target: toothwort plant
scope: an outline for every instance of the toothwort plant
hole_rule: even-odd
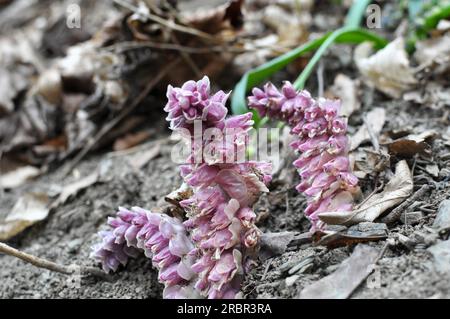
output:
[[[189,81],[180,88],[169,87],[167,92],[168,102],[165,108],[168,114],[171,129],[180,133],[191,147],[192,151],[186,160],[186,164],[181,166],[181,174],[186,184],[193,188],[194,196],[179,203],[187,211],[188,220],[183,223],[191,233],[196,248],[189,253],[195,256],[197,260],[192,269],[199,275],[194,287],[208,298],[233,298],[239,291],[244,273],[250,265],[251,257],[256,251],[260,233],[254,223],[256,215],[251,208],[261,192],[268,192],[266,185],[271,179],[271,165],[265,162],[241,161],[242,157],[238,155],[245,149],[248,142],[248,132],[253,124],[251,112],[226,119],[227,111],[225,104],[229,94],[220,91],[211,96],[209,79],[205,77],[197,82]],[[201,129],[195,129],[200,125]]]
[[[167,92],[168,102],[165,108],[168,114],[171,129],[179,133],[185,140],[190,150],[186,163],[179,168],[185,184],[192,189],[192,196],[180,202],[180,206],[185,210],[187,219],[183,222],[174,217],[150,212],[140,208],[129,210],[120,208],[116,218],[109,218],[108,223],[113,229],[99,233],[103,239],[101,243],[93,247],[92,256],[102,263],[103,269],[107,272],[116,270],[120,264],[125,265],[130,257],[135,257],[139,250],[143,251],[159,271],[159,281],[165,285],[163,298],[192,298],[196,297],[221,298],[234,298],[238,293],[245,273],[251,265],[252,259],[257,251],[260,232],[254,224],[256,215],[251,208],[261,192],[268,192],[267,185],[271,179],[271,164],[264,162],[247,161],[238,155],[245,151],[248,141],[248,132],[253,124],[252,113],[226,118],[227,112],[225,104],[229,94],[220,91],[211,96],[209,79],[205,77],[198,82],[189,81],[180,88],[169,86]]]
[[[256,87],[252,91],[252,95],[248,99],[250,108],[257,110],[261,115],[286,122],[291,128],[291,133],[297,137],[295,141],[291,143],[291,147],[300,153],[299,157],[293,164],[297,168],[302,182],[295,188],[300,192],[305,193],[308,198],[308,203],[305,213],[312,223],[311,231],[322,229],[326,226],[318,217],[321,212],[334,211],[348,211],[352,209],[353,203],[353,195],[358,191],[358,178],[352,174],[348,155],[349,147],[348,139],[346,135],[347,125],[346,120],[338,115],[340,101],[321,98],[314,100],[307,90],[297,91],[290,82],[285,82],[280,92],[272,83],[267,83],[262,90]]]

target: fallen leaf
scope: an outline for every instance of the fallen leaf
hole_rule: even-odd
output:
[[[363,77],[366,82],[391,97],[396,98],[400,98],[403,92],[413,87],[417,82],[414,76],[414,70],[410,67],[408,57],[404,47],[404,38],[398,38],[383,48],[373,55],[369,57],[372,47],[370,43],[364,43],[358,46],[355,50],[354,58],[357,66]]]
[[[427,143],[423,142],[417,142],[413,140],[403,139],[392,142],[390,145],[389,143],[388,147],[389,153],[392,155],[400,156],[409,158],[414,156],[415,154],[424,153],[425,153],[425,150],[429,149],[429,145]]]
[[[7,173],[0,175],[0,189],[9,189],[17,187],[22,185],[29,180],[36,177],[42,173],[38,168],[31,166],[24,166]]]
[[[363,202],[361,206],[349,212],[325,212],[319,214],[319,218],[325,223],[335,225],[351,225],[362,222],[372,222],[388,209],[400,203],[412,194],[413,186],[413,182],[410,170],[406,161],[402,160],[396,164],[395,174],[386,185],[382,192],[374,194]]]
[[[240,28],[243,23],[242,5],[244,1],[242,0],[232,0],[214,8],[200,8],[193,12],[186,11],[181,13],[182,20],[187,24],[198,29],[209,33],[210,34],[215,34],[225,29],[231,28]]]
[[[157,157],[160,153],[160,145],[161,144],[157,143],[150,148],[132,155],[128,160],[129,163],[136,169],[141,169],[147,165],[151,160]]]
[[[47,216],[49,211],[48,205],[49,201],[47,194],[41,193],[29,193],[20,197],[4,221],[0,221],[0,240],[5,241],[18,234],[28,227],[36,223],[36,222],[44,220]]]
[[[440,83],[432,81],[428,81],[428,82],[423,84],[425,85],[418,90],[408,92],[403,95],[403,99],[406,101],[412,101],[418,104],[434,109],[442,109],[443,107],[450,106],[450,90],[447,89],[447,83]]]
[[[291,10],[286,10],[277,3],[265,7],[262,14],[263,14],[262,21],[268,26],[276,31],[278,36],[278,44],[281,46],[288,47],[305,41],[308,35],[307,27],[311,22],[311,16],[309,12],[302,10],[304,16],[300,17],[296,13]]]
[[[343,246],[347,246],[356,244],[364,242],[381,240],[387,238],[388,234],[388,230],[386,224],[380,223],[363,222],[353,226],[347,229],[335,231],[330,231],[326,230],[319,234],[320,238],[315,244],[318,245],[327,246],[327,248],[332,249]]]
[[[441,37],[435,38],[419,41],[416,44],[416,50],[414,54],[414,57],[420,65],[429,65],[434,62],[441,64],[448,64],[449,60],[450,52],[450,34],[445,34]]]
[[[297,233],[288,231],[283,232],[269,233],[263,233],[260,240],[261,246],[260,256],[261,260],[265,260],[273,256],[283,254],[286,250],[289,244],[294,238]]]
[[[127,149],[128,149],[137,145],[149,138],[151,134],[150,133],[149,131],[141,131],[136,133],[130,134],[126,134],[126,135],[122,137],[117,139],[114,143],[113,148],[114,151],[121,151]]]
[[[437,215],[433,223],[433,227],[436,229],[441,230],[446,229],[450,229],[450,200],[443,200],[439,206],[438,210]]]
[[[430,152],[430,145],[426,142],[430,141],[438,135],[437,131],[432,130],[428,130],[418,135],[412,134],[407,136],[403,138],[399,139],[387,144],[389,153],[393,155],[410,158],[419,153],[426,154]]]
[[[349,117],[352,113],[360,109],[361,105],[358,96],[358,83],[354,80],[347,76],[343,74],[338,74],[335,78],[333,86],[331,88],[331,94],[337,97],[341,100],[341,105],[340,114],[343,116]]]
[[[384,108],[375,108],[367,113],[366,117],[373,133],[378,136],[382,129],[384,125],[386,118],[386,113]],[[370,140],[370,135],[365,124],[363,124],[359,129],[350,139],[350,150],[354,150],[361,144],[365,142]]]
[[[75,195],[82,190],[94,184],[98,181],[99,177],[99,173],[96,171],[87,176],[67,185],[63,186],[62,190],[60,194],[56,200],[51,204],[52,208],[60,205],[65,203],[70,197]]]
[[[443,273],[449,274],[450,272],[450,240],[446,240],[432,246],[428,248],[428,251],[433,255],[434,263],[433,263],[435,268],[438,272]]]
[[[301,292],[299,296],[300,299],[347,299],[352,293],[373,270],[373,266],[377,259],[380,252],[375,248],[365,245],[359,244],[354,250],[351,256],[341,263],[335,272],[304,288]]]

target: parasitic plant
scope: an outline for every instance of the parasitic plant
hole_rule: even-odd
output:
[[[304,212],[312,224],[312,231],[323,229],[324,225],[317,216],[322,212],[331,211],[348,211],[352,209],[353,195],[358,189],[358,180],[351,172],[348,154],[349,146],[346,134],[347,128],[346,120],[338,115],[340,104],[339,100],[330,100],[322,98],[315,99],[305,90],[297,91],[290,82],[285,82],[280,92],[272,83],[267,83],[262,90],[258,88],[253,88],[252,95],[248,98],[250,107],[258,111],[261,116],[266,116],[286,122],[291,128],[291,133],[298,138],[290,145],[301,154],[293,164],[297,168],[302,182],[295,188],[300,192],[305,193],[308,198],[308,205]]]
[[[165,285],[163,297],[168,298],[192,298],[197,297],[220,298],[234,298],[238,295],[244,275],[250,266],[258,247],[260,232],[255,225],[256,216],[251,207],[262,192],[268,192],[267,185],[271,179],[271,164],[264,162],[247,161],[245,157],[249,136],[249,132],[253,124],[251,113],[226,118],[228,110],[225,106],[228,96],[223,90],[211,95],[209,79],[205,77],[198,82],[188,81],[181,88],[168,87],[167,95],[168,101],[165,110],[168,114],[171,129],[180,134],[188,145],[189,154],[180,169],[184,182],[192,191],[192,195],[180,201],[179,205],[186,213],[186,221],[162,214],[153,213],[140,208],[129,210],[121,208],[115,217],[108,220],[112,230],[99,232],[104,241],[93,247],[92,256],[102,263],[103,269],[107,272],[116,270],[120,264],[125,265],[129,257],[135,257],[139,250],[143,251],[147,257],[152,258],[152,263],[159,271],[159,281]]]

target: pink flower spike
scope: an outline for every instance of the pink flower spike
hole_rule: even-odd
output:
[[[348,195],[357,192],[358,179],[351,173],[350,162],[348,156],[349,146],[346,134],[347,128],[346,120],[339,116],[340,101],[336,100],[329,100],[322,98],[314,100],[307,91],[296,92],[294,88],[287,82],[282,89],[284,99],[279,99],[275,103],[269,98],[270,94],[278,96],[278,91],[271,83],[264,85],[264,91],[253,89],[253,96],[249,97],[249,106],[255,109],[263,115],[267,114],[276,119],[284,121],[292,127],[291,132],[298,139],[289,145],[301,154],[294,164],[297,168],[302,179],[301,183],[296,186],[297,191],[305,193],[308,197],[308,205],[305,212],[312,224],[311,232],[327,226],[318,219],[318,212],[337,210],[337,211],[351,211],[353,201],[349,199]],[[346,198],[337,202],[331,199]],[[346,195],[341,197],[341,193]]]

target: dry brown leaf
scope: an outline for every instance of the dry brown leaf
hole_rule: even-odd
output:
[[[323,222],[334,225],[350,225],[362,222],[372,222],[388,209],[400,203],[412,194],[413,186],[413,181],[411,172],[406,161],[402,160],[396,164],[395,174],[386,185],[383,191],[373,195],[363,202],[361,206],[349,212],[328,212],[320,213],[319,217]]]
[[[225,29],[229,29],[231,27],[236,29],[241,27],[243,23],[243,16],[242,11],[243,0],[232,0],[215,8],[200,8],[193,12],[186,11],[188,12],[181,11],[181,15],[183,22],[195,28],[209,33],[210,34],[215,34]]]
[[[416,154],[422,153],[425,154],[430,152],[430,145],[426,142],[431,140],[437,136],[437,132],[433,130],[429,130],[417,135],[411,134],[404,138],[399,139],[388,144],[388,150],[390,154],[403,157],[412,157]]]
[[[357,66],[363,77],[366,82],[391,97],[396,98],[400,98],[405,91],[412,88],[417,82],[414,76],[414,70],[410,67],[408,57],[404,47],[404,38],[398,38],[390,43],[384,48],[373,55],[369,56],[371,49],[371,44],[365,43],[358,46],[355,50],[354,58]]]
[[[386,113],[384,108],[375,108],[369,112],[368,112],[366,116],[371,127],[371,131],[376,135],[379,135],[385,122],[386,118]],[[350,150],[354,150],[362,143],[370,140],[370,135],[367,129],[365,124],[360,127],[360,128],[350,139]]]
[[[153,159],[157,157],[160,153],[160,143],[157,143],[150,148],[132,155],[128,160],[128,161],[134,168],[138,170],[143,168],[144,167]]]
[[[17,187],[22,185],[29,180],[40,175],[41,171],[37,168],[32,166],[24,166],[7,173],[0,176],[0,189],[9,189]]]
[[[331,93],[340,99],[342,103],[340,113],[343,116],[350,116],[354,112],[360,109],[361,105],[358,96],[358,83],[347,76],[343,74],[338,74],[335,79],[332,87],[331,88]]]
[[[148,131],[141,131],[135,133],[127,134],[124,136],[119,138],[114,142],[113,149],[115,151],[122,151],[133,147],[136,146],[150,137],[151,133]]]
[[[378,258],[379,252],[377,249],[367,245],[359,244],[355,249],[350,257],[343,261],[335,272],[304,288],[301,292],[299,296],[300,299],[344,299],[349,297],[352,293],[373,270],[372,267]]]
[[[377,223],[365,222],[352,226],[348,228],[341,226],[336,227],[342,227],[345,229],[334,231],[330,231],[326,230],[321,233],[320,231],[315,233],[315,237],[316,236],[321,238],[314,244],[318,245],[327,246],[327,248],[332,249],[343,246],[347,246],[352,245],[359,243],[371,241],[376,241],[387,238],[388,233],[387,226],[383,223]]]
[[[49,210],[48,206],[49,200],[47,194],[41,193],[30,193],[20,197],[4,221],[0,221],[0,240],[7,240],[23,231],[23,230],[39,221],[43,220],[48,216]]]

